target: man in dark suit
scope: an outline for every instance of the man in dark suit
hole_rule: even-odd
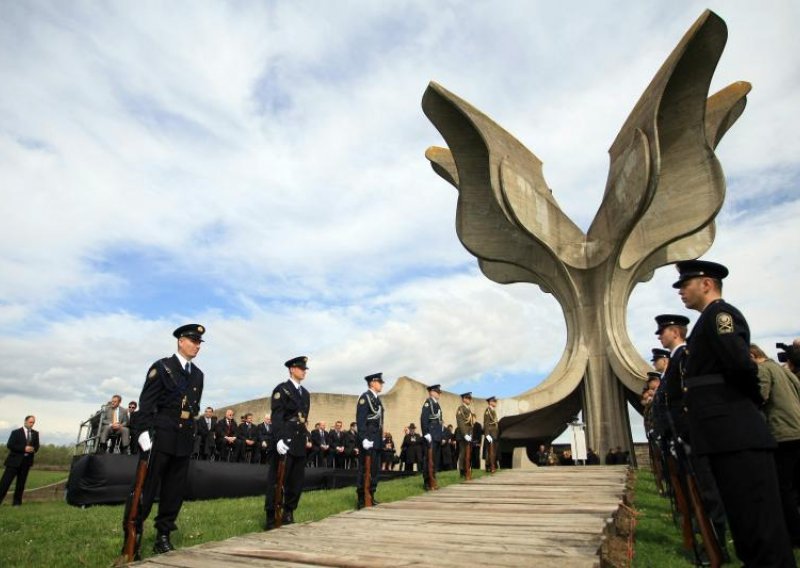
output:
[[[359,398],[356,409],[356,417],[359,440],[362,450],[359,460],[359,467],[357,479],[357,508],[361,510],[365,505],[366,492],[369,491],[373,504],[377,504],[373,498],[377,487],[383,447],[383,435],[384,409],[378,395],[382,390],[384,382],[381,372],[364,377],[369,388]],[[369,488],[365,488],[365,469],[367,456],[370,456],[370,483]]]
[[[204,412],[204,416],[196,418],[196,442],[195,453],[199,459],[206,460],[210,459],[214,455],[216,444],[215,438],[217,422],[217,418],[212,407],[207,407]]]
[[[405,462],[404,463],[404,471],[414,471],[415,467],[417,472],[422,471],[424,448],[424,442],[422,437],[416,430],[415,424],[411,423],[408,427],[408,432],[404,437],[402,442],[401,453],[404,453]]]
[[[357,426],[356,422],[352,422],[348,431],[344,433],[344,454],[346,463],[348,468],[352,466],[358,458],[360,452],[358,442]]]
[[[259,464],[266,464],[275,450],[274,432],[270,414],[265,414],[263,421],[257,428],[257,442],[259,449]]]
[[[443,438],[443,421],[442,410],[438,402],[441,392],[440,384],[427,387],[429,396],[423,404],[420,420],[422,433],[426,443],[423,468],[424,490],[437,489],[436,476],[440,463],[441,445]]]
[[[745,566],[795,566],[790,540],[783,518],[773,453],[776,443],[759,408],[762,403],[756,366],[749,354],[750,336],[748,324],[740,311],[722,299],[722,281],[728,274],[728,268],[716,263],[696,260],[678,263],[679,280],[673,284],[687,308],[699,311],[700,315],[687,342],[683,384],[686,392],[684,410],[687,418],[693,453],[708,458],[727,516],[737,555]]]
[[[335,422],[334,429],[329,432],[329,436],[331,460],[331,466],[340,469],[344,468],[345,454],[345,434],[342,430],[343,424],[340,420]]]
[[[280,459],[285,461],[285,480],[283,490],[283,509],[282,524],[290,524],[294,523],[293,512],[298,506],[302,491],[307,447],[310,443],[307,422],[310,409],[310,393],[300,384],[305,380],[307,369],[307,357],[301,356],[286,361],[285,365],[289,371],[289,379],[274,388],[271,399],[271,415],[276,443],[276,453],[270,463],[267,479],[267,489],[265,502],[266,518],[265,530],[274,529],[275,519],[275,489]]]
[[[217,422],[215,434],[218,456],[218,460],[234,462],[238,460],[238,450],[239,448],[237,435],[238,427],[234,417],[234,411],[228,408],[225,413],[225,418]]]
[[[237,437],[239,448],[239,456],[238,461],[249,461],[251,463],[256,461],[254,455],[257,448],[257,427],[252,423],[253,413],[248,413],[244,416],[244,420],[239,426],[237,430]]]
[[[172,335],[177,339],[177,352],[170,357],[160,359],[151,365],[139,399],[139,410],[137,419],[142,431],[137,441],[140,446],[140,460],[149,460],[149,465],[142,492],[142,501],[137,526],[140,533],[158,492],[159,508],[155,523],[157,534],[153,550],[157,554],[175,550],[168,535],[177,528],[175,522],[182,506],[190,458],[194,445],[194,420],[199,413],[205,375],[193,362],[200,349],[205,328],[197,324],[189,324],[177,328]]]
[[[16,484],[13,499],[12,506],[20,506],[29,470],[34,462],[34,456],[39,448],[39,432],[33,429],[35,422],[35,417],[31,415],[25,417],[24,426],[11,432],[7,445],[9,453],[4,463],[5,470],[0,483],[0,504],[4,499],[12,482],[16,477]]]
[[[317,426],[311,433],[312,453],[314,463],[316,467],[328,467],[328,462],[330,445],[329,440],[329,435],[326,429],[326,422],[319,422]]]

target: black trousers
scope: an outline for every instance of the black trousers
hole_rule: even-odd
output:
[[[429,489],[432,485],[432,481],[436,479],[436,473],[439,467],[441,456],[441,447],[440,442],[434,440],[431,444],[426,444],[425,450],[423,454],[423,471],[424,487]],[[428,464],[429,460],[429,448],[432,448],[433,466],[431,469]],[[429,475],[432,469],[432,477]]]
[[[357,494],[359,502],[363,502],[365,497],[365,483],[364,483],[366,459],[367,454],[371,456],[370,477],[370,495],[374,496],[377,487],[381,461],[381,456],[382,452],[379,450],[363,450],[359,456],[359,468],[357,478]]]
[[[292,456],[288,454],[285,456],[286,462],[284,484],[284,501],[283,506],[284,512],[293,511],[297,508],[302,492],[305,470],[306,460],[305,456],[301,457]],[[265,499],[265,509],[268,515],[273,513],[275,509],[275,491],[279,458],[284,458],[275,451],[271,457],[267,477],[267,489]]]
[[[792,544],[800,544],[800,513],[798,513],[798,494],[795,479],[800,461],[800,440],[793,440],[778,443],[778,448],[774,454],[776,465],[784,517]]]
[[[790,541],[783,517],[777,477],[774,459],[771,450],[748,450],[707,455],[725,509],[736,552],[745,567],[796,567]]]
[[[161,452],[155,451],[151,455],[147,474],[142,492],[142,505],[141,518],[142,524],[148,518],[157,493],[159,498],[158,514],[155,520],[155,526],[158,533],[169,533],[177,529],[176,521],[183,503],[190,458],[189,456],[179,457]],[[142,454],[140,459],[144,458],[146,454]]]
[[[21,505],[23,493],[31,464],[24,461],[20,466],[7,466],[0,481],[0,504],[3,501],[7,493],[14,478],[16,478],[16,484],[13,499],[13,505]]]

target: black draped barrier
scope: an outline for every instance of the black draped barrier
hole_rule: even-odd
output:
[[[100,504],[123,504],[131,490],[137,466],[138,456],[114,454],[80,455],[73,461],[66,489],[66,502],[74,506],[84,506]],[[214,462],[191,460],[184,496],[185,500],[198,500],[265,495],[268,465],[257,465],[241,463]],[[358,471],[328,468],[307,468],[305,472],[304,490],[331,489],[355,486]],[[381,472],[381,480],[405,477],[413,472]]]

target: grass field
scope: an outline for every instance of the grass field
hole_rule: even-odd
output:
[[[69,475],[69,471],[54,471],[31,469],[29,473],[25,486],[26,490],[34,489],[62,481],[66,481]],[[16,483],[16,479],[9,491],[9,497],[13,492]]]
[[[70,506],[63,502],[23,503],[22,507],[10,507],[7,501],[0,509],[0,567],[74,567],[81,566],[102,567],[109,566],[120,553],[121,543],[123,506],[96,506],[84,509]],[[264,521],[264,497],[250,497],[248,498],[185,502],[178,520],[179,530],[172,534],[172,542],[178,548],[224,539],[243,534],[262,530]],[[304,493],[295,515],[296,522],[314,521],[355,507],[355,492],[354,487],[327,491],[312,491]],[[415,476],[380,483],[376,497],[380,502],[390,502],[423,493],[421,476]],[[146,525],[142,548],[143,558],[150,557],[154,536],[151,519],[155,517],[155,509]],[[459,482],[457,471],[440,472],[438,478],[441,486]],[[474,476],[479,478],[484,472],[474,470]]]

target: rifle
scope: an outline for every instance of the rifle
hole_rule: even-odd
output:
[[[372,454],[372,450],[365,450],[364,460],[363,464],[364,468],[364,488],[363,486],[364,494],[364,503],[365,507],[371,507],[374,505],[371,490],[371,474]]]
[[[676,452],[680,454],[686,469],[686,481],[692,508],[702,539],[702,545],[706,552],[711,568],[718,568],[722,565],[723,559],[723,555],[718,536],[714,527],[707,515],[700,494],[693,466],[689,459],[688,453],[683,441],[679,439],[676,443]]]
[[[129,563],[139,559],[139,552],[142,534],[141,505],[141,498],[149,466],[149,461],[153,451],[151,447],[146,458],[138,461],[134,487],[128,499],[123,525],[124,531],[124,537],[121,555],[116,564],[121,565]]]
[[[275,528],[280,528],[282,525],[283,512],[284,490],[287,456],[278,456],[277,469],[274,499],[274,524]]]
[[[495,458],[495,442],[493,441],[489,443],[488,454],[489,461],[490,467],[490,473],[495,473],[497,468]]]
[[[692,524],[692,516],[684,489],[684,485],[681,481],[678,468],[678,464],[675,455],[669,454],[667,461],[673,492],[676,507],[681,516],[681,527],[683,542],[683,546],[686,550],[697,551]]]
[[[650,455],[652,473],[653,473],[658,492],[660,496],[665,496],[666,494],[664,486],[664,474],[662,466],[663,464],[663,459],[657,440],[649,439],[648,447]]]
[[[465,477],[468,481],[472,479],[471,457],[472,451],[472,445],[471,441],[466,442],[465,457]]]
[[[427,461],[428,477],[431,490],[438,490],[438,485],[437,481],[435,477],[435,470],[433,456],[433,440],[428,444],[427,453]]]

